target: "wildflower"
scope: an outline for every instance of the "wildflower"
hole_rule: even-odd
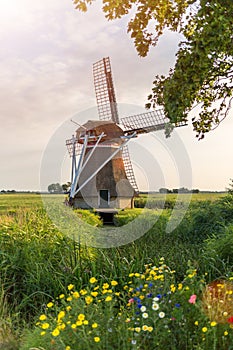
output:
[[[227,322],[233,324],[233,316],[229,317],[231,318],[228,318]]]
[[[196,303],[196,298],[198,297],[194,294],[192,295],[191,295],[188,301],[189,303],[194,304]]]
[[[109,284],[108,283],[104,283],[102,288],[104,289],[108,289],[109,288]]]
[[[178,286],[178,290],[182,290],[183,286],[182,283],[179,283]]]
[[[94,341],[96,342],[100,342],[100,338],[98,337],[94,337]]]
[[[144,312],[142,315],[143,318],[148,318],[148,313]]]
[[[97,328],[98,326],[98,324],[96,322],[92,324],[92,328]]]
[[[135,327],[135,330],[138,334],[141,330],[141,328],[139,327]]]
[[[160,318],[164,318],[165,317],[165,313],[164,312],[160,312],[159,315]]]
[[[66,300],[69,301],[67,302],[72,301],[72,297],[70,295],[69,298],[68,296]]]
[[[91,294],[94,298],[95,297],[98,295],[98,292],[91,292]]]
[[[43,314],[39,317],[40,322],[41,321],[43,321],[47,319],[47,316]]]
[[[93,284],[97,282],[97,279],[95,277],[91,277],[89,281],[92,285]]]
[[[148,331],[151,332],[153,331],[153,327],[149,326],[151,327],[148,327]]]
[[[47,305],[48,309],[49,308],[53,307],[54,304],[51,302],[50,301]]]
[[[75,299],[77,299],[81,296],[80,295],[77,291],[72,294]]]
[[[142,311],[140,312],[145,312],[146,311],[146,307],[145,306],[141,306],[140,310]]]
[[[173,292],[174,293],[176,289],[175,285],[173,284],[171,284],[170,288],[171,292]]]
[[[83,323],[84,325],[88,325],[89,323],[89,321],[88,320],[84,320]]]
[[[112,297],[111,296],[107,296],[105,299],[106,302],[108,302],[112,300]]]
[[[114,286],[118,285],[118,282],[114,280],[112,282],[111,280],[111,285]]]
[[[147,325],[143,325],[142,328],[143,331],[147,331],[148,330],[148,326]]]
[[[196,321],[194,323],[197,327],[199,323],[200,322]]]
[[[66,307],[66,310],[69,311],[73,308],[69,305],[69,306]]]
[[[80,290],[80,294],[83,296],[87,294],[87,291],[85,289],[81,289],[83,290]]]
[[[52,333],[53,336],[56,337],[60,334],[60,332],[58,328],[55,328]]]
[[[71,347],[70,346],[66,346],[65,350],[71,350]]]
[[[78,320],[83,321],[85,319],[85,315],[83,314],[79,314],[78,316]]]
[[[81,326],[83,324],[83,322],[79,320],[76,321],[76,324],[72,325],[71,327],[74,328],[75,330],[76,326]],[[73,326],[73,327],[72,326]]]
[[[224,331],[224,336],[227,336],[228,335],[228,331]]]
[[[87,305],[91,304],[93,300],[94,299],[90,296],[86,296],[88,297],[85,297],[85,301]]]
[[[39,334],[42,336],[43,336],[47,333],[44,331],[43,331]]]
[[[155,311],[159,309],[159,307],[158,303],[154,302],[152,305],[152,309]]]
[[[159,297],[154,297],[153,300],[155,302],[159,301]]]
[[[63,294],[62,294],[58,297],[61,299],[62,299],[66,296]]]
[[[203,327],[202,330],[203,333],[206,333],[208,329],[206,328],[208,327]]]
[[[213,321],[210,323],[211,327],[215,327],[217,324],[217,322]]]
[[[74,287],[74,285],[73,284],[69,284],[68,287],[68,289],[69,291],[73,289]]]
[[[128,303],[130,304],[134,302],[134,299],[132,298],[130,299],[129,299]]]
[[[65,312],[64,311],[60,311],[57,318],[58,322],[60,322],[62,318],[66,317],[65,316]]]
[[[45,330],[46,329],[48,329],[50,325],[48,324],[50,323],[43,323],[41,326],[41,328]]]

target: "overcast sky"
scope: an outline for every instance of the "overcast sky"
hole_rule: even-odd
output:
[[[96,113],[89,109],[95,107],[95,98],[92,73],[92,64],[106,56],[110,56],[119,108],[122,114],[134,113],[140,112],[146,102],[155,75],[168,73],[169,68],[173,66],[179,38],[176,34],[166,33],[160,41],[157,47],[152,48],[147,58],[139,58],[126,29],[127,18],[111,22],[106,21],[101,11],[98,0],[85,14],[75,10],[71,0],[43,0],[39,1],[23,0],[0,0],[0,41],[1,47],[0,86],[0,119],[1,123],[0,152],[1,169],[0,176],[0,189],[37,190],[41,189],[41,160],[42,165],[51,142],[57,145],[57,151],[65,161],[57,174],[49,177],[47,181],[64,182],[69,180],[70,165],[65,153],[65,139],[70,137],[75,130],[75,125],[68,121],[72,118],[81,123],[88,118],[98,118]],[[225,190],[233,174],[232,150],[233,142],[232,134],[233,118],[232,110],[227,119],[214,131],[198,142],[191,126],[178,128],[170,140],[166,140],[163,133],[142,136],[132,142],[130,149],[138,184],[141,190],[149,188],[157,190],[161,187],[176,188],[185,186],[205,190]],[[57,158],[53,154],[52,164]],[[48,185],[43,183],[43,190]]]

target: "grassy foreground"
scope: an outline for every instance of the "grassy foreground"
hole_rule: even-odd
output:
[[[147,209],[148,218],[154,222],[151,228],[140,238],[126,245],[115,248],[93,248],[81,245],[59,231],[44,209],[39,195],[11,195],[0,195],[0,349],[9,350],[33,350],[124,349],[210,349],[230,350],[233,343],[233,285],[233,260],[232,256],[233,242],[233,198],[229,196],[210,198],[193,199],[181,223],[171,233],[166,233],[167,224],[173,207],[164,210]],[[118,213],[117,222],[119,227],[140,216],[140,209]],[[102,224],[93,213],[84,215],[76,212],[94,226]]]

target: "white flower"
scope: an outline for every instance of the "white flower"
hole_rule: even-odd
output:
[[[145,306],[141,306],[140,310],[142,311],[140,312],[145,312],[146,311],[146,307]]]
[[[153,300],[155,302],[159,301],[159,298],[158,297],[154,297]]]
[[[148,318],[148,313],[144,312],[142,315],[143,318]]]
[[[155,302],[152,304],[152,309],[155,311],[159,309],[159,304]]]
[[[160,318],[164,318],[165,317],[165,313],[164,312],[160,312],[159,315]]]

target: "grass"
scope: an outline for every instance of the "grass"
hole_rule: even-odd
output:
[[[218,194],[210,200],[205,194],[198,194],[195,201],[192,196],[192,202],[182,221],[174,231],[166,233],[167,224],[172,211],[168,209],[146,209],[146,218],[154,223],[143,236],[128,244],[114,248],[93,248],[81,245],[59,231],[47,214],[38,195],[9,195],[5,194],[0,196],[0,280],[1,284],[0,307],[0,348],[12,350],[28,350],[34,347],[43,349],[68,350],[70,345],[58,344],[57,338],[48,334],[42,340],[40,334],[43,330],[34,326],[41,314],[46,313],[47,317],[52,317],[49,312],[57,315],[65,305],[58,295],[71,293],[75,289],[66,290],[72,284],[77,291],[86,290],[93,292],[90,280],[94,276],[100,285],[117,281],[116,290],[120,295],[113,298],[113,304],[102,302],[86,305],[85,295],[80,300],[85,311],[89,310],[89,321],[100,323],[97,334],[92,328],[83,328],[81,349],[141,348],[166,349],[178,349],[179,332],[182,322],[187,335],[181,349],[217,349],[230,350],[229,343],[232,338],[232,330],[228,324],[210,327],[210,322],[201,309],[201,294],[203,285],[221,277],[230,278],[232,274],[232,266],[233,232],[232,228],[233,208],[232,196],[220,198]],[[180,323],[169,324],[171,317],[164,322],[172,332],[169,337],[162,327],[156,337],[162,336],[159,346],[151,340],[148,333],[141,333],[136,344],[132,343],[135,332],[129,329],[126,321],[128,317],[133,320],[133,309],[129,309],[128,300],[133,298],[133,292],[125,289],[126,284],[135,291],[144,282],[140,279],[146,266],[160,266],[162,256],[170,270],[176,270],[175,276],[171,277],[163,288],[170,292],[171,285],[175,282],[176,288],[188,278],[187,269],[197,270],[197,277],[189,286],[192,293],[197,295],[199,301],[193,310],[192,316],[188,317],[185,310],[189,310],[188,294],[174,294],[178,299],[183,300],[183,310],[176,313]],[[121,211],[116,219],[119,228],[139,217],[140,224],[141,208]],[[94,226],[102,224],[92,213],[78,211],[75,215],[82,215],[82,219]],[[116,332],[105,337],[106,325],[111,318]],[[117,320],[116,313],[119,307],[124,318],[120,324]],[[50,301],[56,306],[56,310],[46,310],[46,306]],[[199,327],[193,325],[199,309]],[[140,275],[130,282],[130,276],[136,273]],[[161,285],[157,285],[153,291],[157,295]],[[206,336],[201,327],[207,327],[209,331]],[[93,332],[93,337],[89,339],[87,330]],[[102,338],[100,342],[92,340],[96,337]],[[223,332],[229,332],[224,337]]]

